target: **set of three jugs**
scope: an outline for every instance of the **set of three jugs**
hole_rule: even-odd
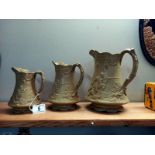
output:
[[[85,100],[91,102],[88,108],[95,111],[100,112],[112,112],[110,113],[116,112],[123,111],[123,104],[129,103],[129,100],[126,93],[127,85],[133,80],[136,75],[138,67],[138,61],[137,56],[134,49],[127,49],[117,54],[113,54],[105,52],[101,53],[95,50],[90,50],[89,54],[94,58],[95,62],[94,73]],[[84,71],[81,64],[76,64],[70,65],[62,63],[54,62],[55,70],[55,81],[53,85],[51,94],[48,99],[48,102],[51,102],[51,109],[58,111],[68,111],[77,109],[77,104],[80,100],[78,93],[78,89],[82,83],[84,76]],[[25,69],[12,67],[12,69],[16,75],[16,85],[12,97],[10,98],[9,105],[15,113],[24,113],[29,111],[29,107],[30,103],[37,104],[41,103],[40,94],[43,89],[44,81],[44,77],[43,72],[31,72]],[[123,57],[126,53],[130,54],[133,60],[133,65],[132,70],[128,78],[123,82],[121,78],[121,63]],[[74,76],[76,67],[80,69],[80,78],[78,82],[75,82]],[[36,87],[36,79],[37,75],[41,76],[41,81],[39,90]]]

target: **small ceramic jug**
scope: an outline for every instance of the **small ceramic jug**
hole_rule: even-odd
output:
[[[11,106],[12,108],[13,113],[25,113],[30,112],[29,109],[30,104],[38,104],[40,103],[40,99],[39,95],[43,89],[43,85],[44,81],[43,74],[42,72],[30,72],[29,70],[20,68],[12,68],[16,76],[16,85],[12,96],[8,104],[9,104],[10,108]],[[35,80],[37,75],[40,75],[41,77],[41,85],[39,90],[36,90]]]
[[[78,90],[83,80],[84,74],[84,72],[82,66],[79,64],[70,65],[62,63],[57,63],[53,62],[53,63],[55,67],[56,76],[55,77],[55,82],[54,82],[52,95],[50,95],[49,100],[49,102],[53,103],[51,107],[53,109],[51,110],[66,111],[73,110],[77,108],[77,106],[78,105],[74,104],[80,101],[78,94]],[[81,75],[80,76],[80,80],[79,80],[76,85],[74,81],[74,77],[75,69],[77,66],[80,70]]]
[[[116,54],[111,54],[106,52],[100,53],[94,50],[92,50],[89,52],[92,57],[93,55],[93,57],[95,61],[95,69],[94,73],[88,93],[86,98],[87,100],[93,102],[90,106],[90,108],[96,111],[112,112],[116,112],[124,110],[123,109],[122,105],[127,103],[130,101],[129,100],[126,94],[127,85],[133,80],[136,75],[138,67],[138,60],[135,52],[134,49],[128,49]],[[124,55],[126,53],[130,54],[133,60],[133,66],[132,71],[128,78],[123,82],[122,83],[121,74],[121,65],[122,59]]]

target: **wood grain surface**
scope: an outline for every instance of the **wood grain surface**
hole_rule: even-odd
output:
[[[143,103],[141,102],[129,103],[125,105],[124,106],[124,112],[122,112],[114,114],[98,113],[94,112],[88,110],[87,107],[90,103],[86,102],[82,102],[78,103],[79,107],[79,109],[75,111],[67,112],[56,112],[49,110],[49,103],[46,103],[46,104],[48,108],[46,112],[47,113],[35,114],[21,114],[23,115],[16,114],[16,115],[11,113],[11,110],[5,102],[1,102],[0,105],[0,127],[30,127],[65,127],[92,126],[155,126],[155,112],[145,108]]]

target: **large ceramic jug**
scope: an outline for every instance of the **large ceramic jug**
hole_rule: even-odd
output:
[[[87,100],[93,102],[90,106],[90,108],[96,111],[111,112],[115,112],[122,111],[123,109],[122,105],[127,103],[130,101],[129,100],[126,94],[127,85],[133,80],[136,75],[138,67],[138,60],[135,52],[134,49],[127,49],[118,54],[111,54],[106,52],[100,53],[98,51],[92,50],[89,52],[92,57],[93,55],[95,62],[95,69],[94,73],[88,93],[86,98]],[[122,83],[121,74],[121,65],[122,59],[124,55],[126,53],[130,54],[133,60],[133,66],[132,71],[128,78],[123,82]]]
[[[77,108],[77,106],[78,105],[74,104],[80,101],[78,94],[78,90],[83,80],[84,74],[84,72],[82,67],[80,64],[76,64],[70,65],[62,63],[64,62],[58,63],[53,62],[53,63],[55,67],[56,76],[55,77],[55,81],[53,86],[53,90],[52,94],[49,98],[49,102],[53,103],[51,107],[53,111],[54,110],[63,111],[73,110]],[[79,81],[75,83],[74,77],[75,69],[77,66],[80,70],[80,74],[81,73]]]
[[[29,70],[20,68],[12,68],[12,69],[16,75],[16,85],[12,96],[8,104],[10,104],[8,105],[14,109],[11,110],[15,113],[23,113],[30,112],[29,110],[29,106],[32,104],[38,104],[40,103],[40,99],[39,95],[43,89],[43,73],[41,72],[30,72]],[[38,91],[36,88],[35,81],[37,75],[40,75],[41,77],[41,85]]]

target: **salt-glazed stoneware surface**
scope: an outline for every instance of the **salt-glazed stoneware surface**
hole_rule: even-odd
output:
[[[55,73],[56,73],[55,77],[55,81],[52,88],[52,93],[49,98],[48,101],[52,103],[53,103],[51,107],[52,110],[63,111],[75,110],[77,107],[76,103],[80,101],[78,94],[78,90],[80,86],[82,83],[84,76],[84,71],[81,65],[79,64],[74,64],[72,65],[66,64],[62,62],[58,63],[59,62],[53,62],[53,63],[55,67]],[[80,70],[80,74],[81,72],[80,78],[78,82],[75,82],[74,76],[76,67],[78,67]]]
[[[136,75],[138,67],[138,60],[134,49],[128,49],[116,54],[111,54],[106,52],[100,53],[96,50],[92,50],[89,52],[92,57],[93,55],[93,57],[95,61],[95,69],[87,96],[86,97],[87,100],[92,102],[92,104],[88,107],[94,110],[100,112],[116,112],[123,111],[123,109],[122,105],[127,103],[130,101],[129,100],[126,93],[127,85],[133,80]],[[121,64],[123,56],[127,53],[130,54],[133,60],[133,66],[132,71],[128,78],[123,82],[122,83],[121,76]]]
[[[30,112],[29,109],[30,104],[33,102],[33,104],[39,104],[40,102],[40,98],[39,94],[42,92],[44,83],[44,77],[43,73],[39,71],[40,72],[30,72],[29,70],[20,68],[15,68],[13,67],[12,69],[14,72],[16,76],[16,85],[12,96],[8,104],[12,109],[13,113],[25,113]],[[38,91],[35,84],[36,76],[39,75],[41,76],[41,84],[39,89]]]

